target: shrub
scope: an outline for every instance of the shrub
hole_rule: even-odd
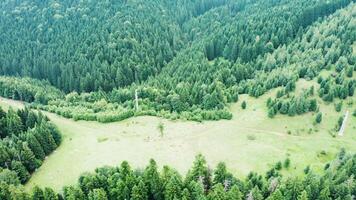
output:
[[[290,159],[288,158],[286,158],[283,164],[284,168],[288,169],[290,166]]]
[[[340,102],[335,104],[335,108],[336,112],[340,112],[342,108],[342,103],[340,100]]]
[[[247,105],[246,101],[243,101],[241,105],[242,110],[243,109],[246,109]]]
[[[322,120],[322,114],[320,111],[316,116],[315,121],[316,123],[320,124]]]
[[[274,168],[279,171],[280,170],[282,169],[282,165],[281,161],[280,161],[276,163]]]

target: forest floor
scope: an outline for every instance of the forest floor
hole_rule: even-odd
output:
[[[332,136],[338,132],[333,130],[339,117],[348,109],[353,111],[356,107],[355,103],[352,108],[344,103],[343,110],[336,114],[333,103],[328,105],[319,100],[320,110],[323,114],[323,122],[319,125],[313,125],[315,114],[310,113],[294,117],[278,115],[272,120],[267,117],[266,101],[268,97],[275,96],[276,89],[257,99],[242,94],[238,103],[230,105],[234,116],[232,120],[212,121],[200,123],[185,121],[171,121],[155,117],[146,116],[133,118],[119,122],[107,124],[66,119],[50,113],[45,113],[59,128],[64,137],[61,146],[51,155],[47,159],[26,185],[27,190],[35,185],[51,187],[60,191],[64,185],[75,184],[81,173],[92,171],[96,168],[106,165],[115,166],[127,159],[133,168],[142,168],[146,166],[150,158],[154,158],[160,166],[168,165],[185,174],[191,166],[195,156],[199,153],[203,153],[212,169],[222,160],[227,164],[228,170],[238,177],[245,177],[251,170],[264,173],[279,161],[284,161],[288,156],[291,161],[291,167],[281,173],[287,174],[300,175],[308,164],[315,171],[321,170],[327,162],[333,159],[335,155],[342,147],[350,151],[356,151],[356,118],[352,116],[348,120],[344,137]],[[0,106],[5,107],[12,106],[18,108],[24,106],[21,102],[5,99],[0,99]],[[297,85],[297,94],[302,88],[306,88],[315,83],[300,80]],[[160,137],[158,128],[159,123],[164,123],[164,136]],[[245,99],[247,103],[247,110],[242,110],[240,104]],[[356,98],[354,96],[352,101],[356,102]]]

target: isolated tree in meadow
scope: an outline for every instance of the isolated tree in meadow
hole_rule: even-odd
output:
[[[243,109],[246,109],[247,105],[246,101],[243,101],[241,105],[242,110]]]
[[[322,113],[320,112],[318,113],[317,114],[315,120],[316,123],[320,124],[322,120]]]
[[[342,104],[343,106],[342,101],[341,101],[335,104],[335,110],[336,112],[340,112],[342,108]]]
[[[283,164],[284,168],[288,169],[290,166],[290,162],[291,162],[289,158],[286,158]]]
[[[157,127],[158,131],[160,132],[160,136],[163,137],[164,133],[164,124],[161,122],[160,121]]]

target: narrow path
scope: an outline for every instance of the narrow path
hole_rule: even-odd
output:
[[[343,122],[338,134],[339,136],[343,136],[344,135],[345,127],[346,129],[346,124],[348,119],[349,113],[349,111],[346,111],[343,121]]]

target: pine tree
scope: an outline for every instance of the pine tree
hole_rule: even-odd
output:
[[[318,200],[330,200],[332,199],[330,194],[330,190],[329,187],[326,187],[322,189],[319,196]]]
[[[227,171],[225,163],[220,162],[217,166],[215,171],[214,172],[213,184],[215,185],[219,183],[224,184],[224,183],[229,177],[230,176]]]
[[[148,189],[148,198],[151,199],[162,200],[163,198],[163,186],[157,169],[157,165],[155,161],[151,159],[149,163],[149,165],[145,170],[143,176],[143,180]]]
[[[276,115],[275,111],[276,110],[272,107],[268,109],[268,117],[271,118],[272,118]]]
[[[27,128],[33,128],[37,122],[37,117],[35,113],[30,111],[31,112],[28,112],[27,118],[25,123]]]
[[[11,169],[16,172],[21,182],[21,183],[25,183],[30,178],[30,174],[29,173],[26,169],[21,162],[17,161],[12,161],[11,165]]]
[[[208,200],[223,200],[227,199],[227,196],[225,190],[224,192],[224,187],[221,183],[217,183],[219,184],[214,185],[212,189],[209,193],[207,197]]]
[[[45,188],[44,191],[44,199],[47,200],[59,200],[59,198],[57,194],[52,190],[54,189],[49,188]]]
[[[308,195],[306,191],[305,190],[298,196],[298,200],[308,200]]]
[[[105,190],[100,188],[101,189],[95,189],[89,192],[88,196],[88,200],[106,200],[108,199],[106,194]]]
[[[31,198],[34,200],[48,200],[46,199],[45,199],[43,190],[37,186],[35,186],[32,190],[32,194]]]
[[[23,165],[25,166],[30,173],[34,171],[35,169],[39,167],[41,163],[39,163],[36,159],[34,154],[28,146],[29,145],[25,142],[22,143],[22,147],[21,156]]]
[[[44,150],[43,149],[41,145],[38,141],[36,137],[35,138],[34,133],[35,132],[31,131],[27,133],[27,135],[26,139],[30,148],[34,154],[36,158],[40,160],[44,160],[45,156]]]
[[[227,200],[242,200],[242,195],[240,191],[237,186],[238,185],[233,185],[229,191],[228,190],[227,196]]]
[[[182,190],[182,183],[179,176],[175,173],[173,173],[170,179],[165,187],[164,196],[165,198],[163,199],[170,200],[179,199],[181,198]]]
[[[316,123],[320,124],[322,120],[322,114],[320,111],[316,116],[315,121]]]
[[[266,199],[268,200],[283,200],[285,199],[283,195],[279,189],[277,189],[277,190],[273,192],[271,196]]]
[[[138,185],[135,185],[132,190],[131,197],[132,200],[146,200],[148,199],[147,190],[147,189],[143,181],[141,180],[140,179]]]
[[[186,177],[187,182],[195,181],[199,181],[204,186],[204,190],[206,191],[210,189],[211,183],[211,173],[207,165],[205,158],[200,154],[196,156],[192,169],[188,172],[187,179]]]
[[[260,188],[259,190],[257,186],[255,187],[249,192],[247,196],[247,200],[263,200],[263,197],[261,193]]]
[[[247,105],[246,101],[243,101],[241,105],[242,110],[243,109],[246,109]]]

